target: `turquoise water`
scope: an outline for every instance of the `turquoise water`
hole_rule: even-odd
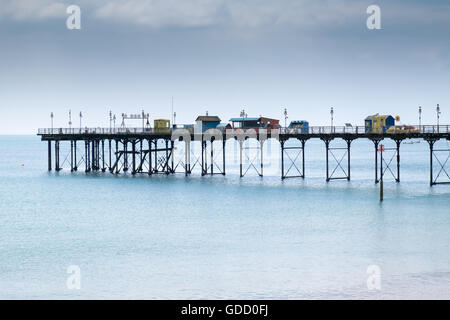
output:
[[[228,143],[227,176],[202,177],[196,172],[187,178],[182,174],[152,177],[95,173],[47,172],[47,144],[32,136],[1,136],[0,141],[0,299],[19,299],[141,298],[148,299],[248,299],[271,298],[291,299],[450,298],[450,185],[429,187],[429,159],[428,146],[425,142],[401,145],[402,181],[399,185],[386,177],[384,203],[378,201],[379,188],[374,183],[373,144],[362,140],[354,143],[352,149],[352,181],[325,182],[325,155],[323,141],[308,141],[306,153],[306,180],[292,179],[280,181],[277,161],[279,149],[276,144],[272,145],[264,178],[260,178],[251,169],[244,178],[239,179],[234,144]],[[72,291],[66,287],[67,267],[75,264],[81,269],[81,289]],[[368,290],[366,269],[370,265],[378,265],[381,271],[381,290]],[[68,146],[63,146],[61,156],[65,157]],[[447,142],[441,141],[438,146],[447,147]]]

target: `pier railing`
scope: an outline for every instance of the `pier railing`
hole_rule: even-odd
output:
[[[43,128],[38,129],[38,135],[68,135],[103,134],[101,135],[110,134],[164,134],[171,133],[173,129],[165,128],[157,129],[153,128],[104,128],[99,127],[97,128]],[[354,134],[377,133],[383,133],[381,130],[369,130],[368,132],[364,126],[310,126],[307,128],[279,128],[279,134]],[[391,126],[385,133],[387,134],[410,133],[432,134],[435,133],[450,133],[450,125],[423,125],[417,126],[401,125],[399,126]],[[240,129],[225,129],[228,130],[242,130]]]

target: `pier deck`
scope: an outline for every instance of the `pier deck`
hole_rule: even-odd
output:
[[[305,143],[311,139],[319,139],[324,142],[326,150],[326,181],[341,179],[351,180],[351,142],[357,139],[368,139],[374,143],[375,172],[375,182],[379,182],[379,177],[389,169],[396,181],[400,183],[400,143],[407,139],[421,139],[429,143],[430,161],[430,186],[450,183],[450,176],[446,167],[449,157],[444,161],[440,161],[436,154],[450,153],[450,149],[435,149],[434,144],[441,139],[450,140],[450,125],[421,125],[412,130],[396,127],[391,132],[379,133],[366,132],[365,127],[333,127],[327,126],[309,127],[307,133],[298,129],[283,128],[268,130],[258,129],[228,129],[224,131],[212,130],[201,133],[195,133],[182,128],[158,130],[147,128],[51,128],[39,129],[38,133],[42,141],[48,141],[48,170],[52,171],[52,142],[54,146],[55,170],[60,172],[60,142],[70,142],[70,171],[77,171],[80,164],[84,163],[86,172],[102,170],[114,173],[127,172],[130,168],[132,174],[143,173],[150,175],[160,173],[168,174],[175,173],[180,166],[186,175],[190,174],[196,165],[201,166],[201,175],[225,174],[226,170],[225,144],[228,139],[236,139],[239,143],[240,174],[242,178],[251,168],[263,177],[263,144],[269,139],[275,139],[279,142],[281,150],[281,178],[305,178]],[[383,171],[378,172],[379,145],[385,138],[395,142],[396,148],[389,148],[395,152],[396,166],[393,171],[387,162]],[[243,142],[248,139],[256,139],[259,143],[259,167],[252,162],[246,170],[243,166],[243,157],[244,149]],[[184,159],[176,163],[174,159],[174,141],[185,141]],[[191,143],[201,143],[201,158],[191,163]],[[343,139],[346,143],[346,147],[335,147],[330,143],[336,139]],[[79,143],[84,144],[84,154],[77,158],[77,147]],[[221,147],[221,163],[218,162],[214,144]],[[339,159],[334,155],[334,150],[342,150],[345,154]],[[433,165],[439,166],[437,176],[433,171]],[[335,161],[334,171],[330,166],[330,159]],[[289,156],[289,152],[296,152],[296,157]],[[285,144],[290,140],[299,144]],[[344,173],[340,176],[336,176],[336,171]],[[449,179],[442,181],[442,177]]]

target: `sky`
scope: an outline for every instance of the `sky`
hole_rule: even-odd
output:
[[[441,106],[440,124],[450,124],[450,1],[446,0],[214,0],[69,0],[0,0],[0,134],[35,134],[39,128],[50,127],[50,112],[54,113],[54,127],[68,127],[68,112],[72,110],[73,127],[79,127],[78,113],[83,112],[82,127],[109,127],[109,110],[115,114],[148,112],[151,119],[171,118],[172,95],[177,124],[191,124],[199,114],[218,115],[224,123],[244,109],[249,117],[265,116],[284,120],[283,109],[287,108],[289,120],[308,120],[311,125],[330,125],[330,107],[334,107],[334,125],[363,125],[365,116],[377,113],[399,115],[401,124],[418,124],[418,106],[423,108],[422,124],[436,124],[436,103]],[[68,5],[78,5],[81,10],[81,30],[69,30],[66,25]],[[369,30],[366,25],[369,5],[378,5],[381,10],[381,30]],[[126,125],[140,127],[140,122],[131,122]]]

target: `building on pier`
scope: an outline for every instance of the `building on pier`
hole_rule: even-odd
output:
[[[389,115],[384,115],[374,114],[376,115],[369,116],[365,118],[365,132],[368,133],[386,133],[388,129],[392,126],[395,126],[395,120],[393,116]]]
[[[218,116],[212,116],[206,115],[204,116],[198,116],[196,120],[195,131],[198,132],[204,132],[208,130],[208,129],[215,128],[220,124],[221,120]]]
[[[270,118],[263,117],[255,118],[239,117],[241,118],[232,118],[228,121],[232,122],[232,128],[235,129],[237,128],[242,129],[256,129],[260,128],[269,129],[275,129],[279,128],[279,120]]]

